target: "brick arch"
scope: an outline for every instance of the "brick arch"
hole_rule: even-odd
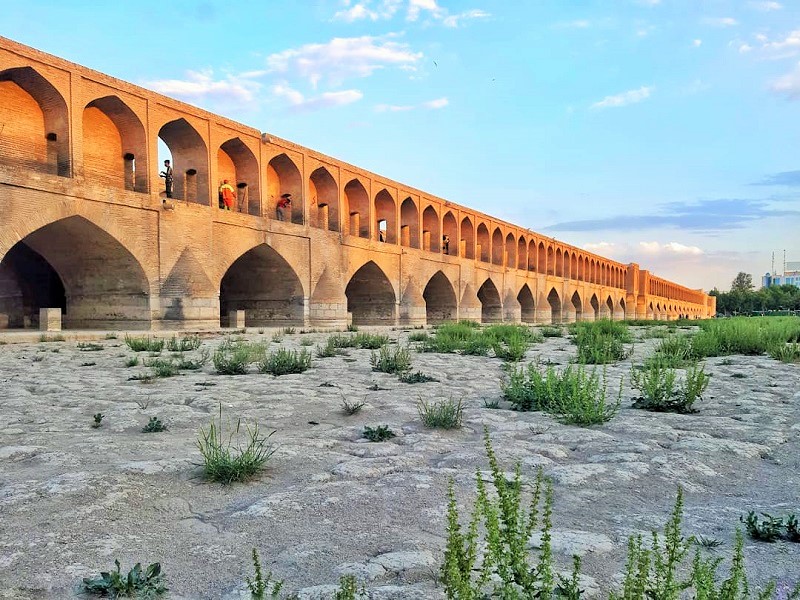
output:
[[[118,238],[88,219],[75,215],[55,220],[32,230],[4,253],[0,263],[4,277],[0,277],[0,297],[7,298],[15,280],[18,285],[22,314],[15,314],[11,320],[18,324],[25,322],[25,316],[33,323],[38,319],[38,308],[62,306],[64,313],[64,326],[70,328],[98,328],[121,327],[136,329],[150,327],[150,300],[154,282],[148,277],[142,264]],[[54,306],[42,305],[43,302],[57,302]],[[57,299],[59,284],[61,297]]]
[[[349,280],[345,290],[345,295],[347,299],[347,311],[352,315],[353,324],[374,325],[380,325],[395,324],[397,317],[397,297],[393,286],[383,270],[373,261],[369,261],[358,269]]]
[[[563,257],[563,276],[567,279],[572,279],[571,260],[571,253],[565,249]]]
[[[561,318],[562,305],[561,298],[554,286],[549,292],[546,299],[551,309],[551,324],[557,324],[561,323],[562,317]]]
[[[148,164],[146,135],[144,125],[131,108],[116,95],[110,95],[93,100],[86,105],[83,112],[83,171],[86,182],[146,193],[148,189],[150,172]]]
[[[66,101],[54,86],[34,68],[26,66],[6,69],[0,72],[0,122],[5,123],[4,132],[0,139],[0,161],[45,173],[67,177],[71,176],[69,114]]]
[[[423,242],[423,249],[436,253],[440,252],[441,242],[441,235],[439,219],[439,213],[433,205],[428,205],[424,210],[422,216]]]
[[[370,238],[370,203],[366,188],[358,178],[353,178],[344,186],[344,223],[345,221],[344,233],[355,237]]]
[[[452,211],[448,211],[443,215],[442,226],[442,252],[453,256],[459,256],[459,246],[458,242],[459,238],[458,229],[458,224]],[[445,252],[445,245],[444,240],[446,235],[447,239],[447,247]]]
[[[461,220],[460,233],[460,243],[462,243],[464,248],[463,255],[464,258],[473,259],[475,258],[475,231],[472,220],[467,215]]]
[[[528,244],[524,236],[520,236],[517,245],[517,261],[516,268],[519,270],[527,270],[529,257],[528,256]]]
[[[376,235],[380,240],[382,236],[385,243],[397,244],[397,231],[396,204],[393,196],[385,187],[376,194],[374,202],[374,213],[376,216]],[[381,229],[382,223],[386,229]]]
[[[564,256],[560,247],[557,247],[555,254],[555,276],[560,277],[564,277],[564,263],[563,265]]]
[[[537,256],[537,267],[536,272],[540,274],[547,274],[547,250],[542,240],[538,243]]]
[[[577,253],[573,252],[571,256],[570,271],[570,278],[574,280],[578,280],[578,264]]]
[[[276,250],[268,244],[259,244],[240,255],[226,270],[219,283],[220,319],[222,326],[227,325],[227,318],[230,311],[245,310],[245,325],[252,326],[295,324],[300,325],[304,323],[306,300],[303,286],[297,274],[288,261]]]
[[[519,302],[521,309],[521,318],[522,322],[531,323],[535,322],[535,304],[533,295],[527,283],[522,286],[522,287],[517,295],[517,301]]]
[[[513,233],[509,232],[506,236],[505,241],[505,252],[506,256],[505,267],[516,268],[517,256],[517,246],[515,237]]]
[[[291,215],[285,213],[284,218],[287,222],[303,224],[304,220],[303,193],[303,184],[300,170],[292,159],[284,152],[270,159],[267,166],[267,189],[268,201],[266,205],[266,214],[273,218],[277,218],[277,205],[283,194],[291,194]]]
[[[207,146],[201,135],[183,118],[179,118],[162,125],[158,135],[168,147],[172,157],[171,164],[174,173],[173,194],[174,198],[209,206],[210,196],[210,189],[208,155]]]
[[[477,295],[481,303],[481,322],[486,323],[500,322],[503,320],[502,309],[502,304],[498,289],[491,278],[487,278],[483,283],[478,290]]]
[[[504,263],[503,259],[504,249],[504,240],[502,232],[499,227],[495,227],[492,233],[491,244],[491,262],[495,265],[503,265]]]
[[[254,215],[261,215],[261,199],[259,169],[258,162],[253,152],[238,136],[228,140],[220,145],[217,154],[217,162],[218,184],[222,184],[226,178],[236,190],[236,202],[234,210]]]
[[[572,295],[570,299],[571,304],[576,316],[575,317],[575,321],[581,321],[583,318],[583,301],[579,292],[575,291]]]
[[[477,258],[483,262],[491,262],[491,257],[490,253],[491,247],[491,243],[489,234],[489,230],[485,223],[482,222],[478,224],[477,229],[476,237],[480,252],[478,254],[478,247],[476,250]]]
[[[311,207],[310,224],[315,227],[337,232],[340,230],[339,192],[337,183],[326,167],[321,166],[312,172],[309,182],[310,203]]]
[[[592,294],[591,298],[589,303],[592,309],[594,319],[596,320],[600,318],[600,304],[598,298],[596,294]]]
[[[452,283],[440,269],[431,277],[426,286],[423,293],[423,297],[426,305],[426,319],[428,324],[450,321],[455,321],[457,318],[457,299],[454,288]]]
[[[401,226],[401,245],[413,248],[420,248],[419,223],[419,211],[417,205],[410,196],[405,198],[401,204],[400,210]]]
[[[606,298],[605,306],[603,311],[604,313],[607,308],[608,312],[607,318],[614,320],[615,316],[615,308],[613,300],[611,294]]]

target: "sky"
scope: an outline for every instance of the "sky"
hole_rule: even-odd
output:
[[[752,274],[757,287],[764,272],[781,268],[784,249],[788,260],[800,260],[800,0],[314,0],[278,1],[190,0],[119,2],[28,0],[4,4],[0,35],[209,110],[450,200],[625,263],[630,262],[691,288],[727,290],[739,270]]]

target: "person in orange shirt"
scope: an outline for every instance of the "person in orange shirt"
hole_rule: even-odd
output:
[[[222,198],[224,204],[225,210],[232,210],[233,208],[236,197],[236,192],[232,185],[230,185],[227,179],[225,179],[219,189],[219,192]]]

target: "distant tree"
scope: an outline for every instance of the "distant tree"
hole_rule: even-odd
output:
[[[731,292],[748,292],[754,289],[754,287],[752,279],[752,275],[743,272],[739,272],[732,282],[731,287]]]

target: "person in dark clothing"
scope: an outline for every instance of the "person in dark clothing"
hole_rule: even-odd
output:
[[[170,163],[170,160],[164,160],[164,170],[160,172],[160,177],[165,178],[165,182],[166,198],[173,198],[172,192],[173,186],[173,170]]]

